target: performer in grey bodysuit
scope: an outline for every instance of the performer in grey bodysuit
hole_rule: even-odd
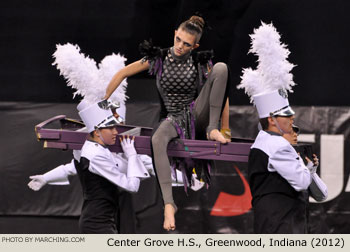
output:
[[[165,120],[162,121],[152,138],[152,143],[155,165],[161,189],[163,196],[164,204],[171,204],[176,208],[173,200],[171,182],[171,169],[162,169],[159,167],[170,167],[169,160],[166,152],[168,144],[170,140],[179,136],[185,138],[194,138],[194,131],[198,138],[203,138],[204,133],[208,133],[218,127],[217,125],[219,121],[224,98],[227,79],[227,70],[226,65],[222,63],[218,63],[213,68],[199,96],[195,100],[196,92],[196,78],[192,77],[193,82],[181,82],[190,86],[186,91],[185,87],[180,90],[183,94],[174,95],[176,88],[173,83],[163,81],[159,79],[163,100],[168,114]],[[167,72],[172,72],[166,68],[169,61],[176,61],[176,56],[171,54],[172,50],[171,48],[168,56],[165,60],[163,76]],[[192,128],[192,120],[195,120],[195,129]],[[184,63],[186,65],[186,61],[177,61],[179,64]],[[188,69],[187,65],[183,67]],[[195,75],[197,71],[193,71]]]
[[[146,42],[140,45],[141,53],[146,57],[125,67],[115,74],[108,87],[104,98],[108,99],[124,78],[148,69],[150,73],[156,75],[158,90],[162,100],[165,113],[162,121],[152,137],[152,143],[154,163],[164,202],[164,230],[175,230],[175,220],[174,216],[177,209],[172,196],[171,177],[171,171],[168,157],[166,152],[169,141],[177,137],[195,139],[206,139],[226,143],[230,141],[221,134],[218,128],[220,117],[227,99],[228,91],[228,70],[226,64],[218,63],[212,66],[211,61],[212,55],[209,51],[201,52],[192,51],[197,48],[204,26],[204,19],[198,16],[193,16],[188,20],[183,22],[175,32],[174,41],[174,46],[168,49],[159,49]]]

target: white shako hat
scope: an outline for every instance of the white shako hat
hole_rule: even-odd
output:
[[[287,91],[293,92],[292,88],[295,84],[293,81],[293,76],[290,72],[294,66],[294,65],[287,61],[287,58],[290,53],[286,45],[280,42],[280,35],[272,24],[266,24],[262,22],[261,26],[257,29],[254,29],[254,33],[250,35],[251,39],[251,47],[249,52],[259,56],[257,69],[254,70],[250,68],[243,69],[243,74],[241,78],[241,84],[236,88],[243,88],[250,98],[250,101],[254,103],[256,107],[260,118],[265,118],[271,116],[291,116],[295,114],[289,104]]]
[[[112,126],[119,124],[118,123],[113,114],[107,101],[106,100],[98,102],[96,102],[90,105],[83,100],[82,102],[78,104],[77,108],[79,112],[79,115],[83,121],[87,128],[88,132],[91,132],[95,130],[95,129],[104,128]]]
[[[295,114],[293,110],[289,105],[287,94],[283,89],[278,89],[280,90],[276,90],[266,93],[258,94],[253,96],[254,103],[258,112],[259,118],[265,118],[271,116],[291,116]]]

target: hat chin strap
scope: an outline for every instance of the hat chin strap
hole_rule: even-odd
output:
[[[100,132],[99,137],[101,141],[102,141],[104,145],[108,145],[105,143],[104,137],[103,139],[102,134],[100,130],[100,129],[96,129]]]
[[[278,122],[277,121],[275,116],[271,116],[272,119],[276,125],[277,128],[281,134],[283,136],[286,132],[283,131],[280,127]]]

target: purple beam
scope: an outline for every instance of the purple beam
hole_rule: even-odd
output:
[[[177,139],[169,143],[168,148],[168,155],[172,157],[187,157],[199,159],[219,160],[243,162],[247,162],[250,149],[252,143],[247,141],[239,142],[232,142],[224,145],[214,141],[181,139]],[[73,131],[62,129],[47,129],[45,126],[57,120],[65,119],[65,116],[60,115],[47,120],[37,125],[35,128],[38,140],[44,141],[44,148],[71,149],[80,150],[88,135],[86,132]],[[151,147],[150,138],[152,130],[151,128],[141,128],[141,136],[135,136],[135,146],[137,153],[151,155]],[[115,144],[109,147],[112,152],[123,152],[119,140]],[[119,133],[122,133],[135,127],[136,126],[122,125],[118,125],[117,129]]]

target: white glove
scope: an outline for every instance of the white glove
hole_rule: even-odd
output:
[[[36,191],[40,190],[43,186],[47,184],[47,181],[45,180],[43,175],[36,175],[28,177],[33,180],[28,183],[29,188],[30,188],[35,191]]]
[[[312,178],[312,181],[309,187],[310,196],[314,198],[317,202],[324,201],[328,196],[328,190],[326,185],[322,180],[317,174],[318,173],[313,173],[315,174],[311,174]]]
[[[307,161],[308,162],[306,166],[309,170],[311,174],[312,174],[316,173],[318,165],[319,165],[319,161],[316,155],[314,153],[313,157],[314,157],[312,162],[308,157],[305,157],[305,158]]]
[[[176,174],[176,178],[175,175],[173,173],[171,174],[172,182],[172,186],[175,187],[180,186],[184,186],[182,174],[182,172],[176,169],[175,170]]]
[[[314,163],[312,161],[308,161],[307,165],[306,166],[309,170],[311,174],[312,174],[316,173],[317,169],[317,166],[314,166]]]
[[[201,189],[205,184],[206,183],[202,182],[199,180],[198,179],[196,174],[192,174],[191,183],[191,187],[190,187],[193,191],[197,191]]]
[[[148,172],[151,176],[155,176],[154,168],[153,167],[152,158],[147,155],[138,155],[138,156],[143,163],[146,168]]]
[[[123,138],[120,138],[120,141],[122,149],[123,149],[124,153],[128,160],[131,156],[132,156],[137,154],[136,150],[134,146],[134,136],[131,140],[128,135],[126,138],[123,134]]]

